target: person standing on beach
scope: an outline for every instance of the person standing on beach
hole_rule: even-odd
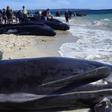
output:
[[[7,20],[9,24],[13,22],[13,14],[12,9],[8,6],[7,5],[6,12]]]
[[[3,21],[2,10],[0,10],[0,23],[1,25]]]
[[[47,20],[48,20],[48,19],[53,17],[51,14],[50,9],[47,9],[43,11],[41,15],[42,15],[42,19]]]
[[[43,10],[41,14],[42,18],[41,16],[41,19],[47,20],[47,10]]]
[[[56,12],[55,16],[58,17],[62,16],[61,15],[60,11],[59,10],[57,11]]]
[[[6,24],[7,22],[6,9],[3,8],[2,12],[3,20],[3,24]]]
[[[27,11],[25,7],[26,6],[21,7],[23,8],[22,11],[24,17],[27,17],[28,12]]]
[[[27,20],[28,12],[26,8],[25,7],[24,5],[22,8],[22,12],[21,10],[22,14],[22,21],[26,21]]]
[[[64,11],[66,12],[64,13],[66,22],[69,22],[69,15],[68,11]]]
[[[72,15],[72,11],[70,10],[68,11],[69,19],[71,19]]]
[[[24,8],[22,10],[23,18],[27,18],[28,14],[28,12],[26,8],[24,7],[26,6],[21,7]]]

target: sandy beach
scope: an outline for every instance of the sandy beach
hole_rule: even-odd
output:
[[[45,36],[20,36],[11,34],[9,35],[4,34],[0,35],[0,51],[4,52],[3,53],[3,60],[6,59],[11,59],[28,58],[44,57],[48,56],[49,57],[55,56],[53,57],[58,56],[60,56],[59,51],[58,53],[60,46],[64,43],[71,42],[75,42],[76,40],[74,36],[72,36],[72,34],[68,31],[56,31],[57,35],[53,37]]]

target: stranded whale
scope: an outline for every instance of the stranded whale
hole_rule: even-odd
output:
[[[52,57],[46,57],[44,58],[22,59],[8,60],[4,60],[0,61],[0,109],[5,110],[17,109],[24,110],[36,110],[40,111],[55,110],[63,110],[68,108],[71,107],[76,109],[79,108],[91,107],[95,105],[101,98],[106,97],[112,95],[112,86],[110,82],[108,85],[92,85],[89,83],[96,81],[100,79],[104,79],[108,81],[108,76],[109,78],[112,71],[112,66],[110,65],[105,64],[93,61],[82,60],[70,58]]]

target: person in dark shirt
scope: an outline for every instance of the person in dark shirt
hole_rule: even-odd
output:
[[[69,19],[71,19],[72,15],[72,13],[69,9],[68,13],[69,15]]]
[[[21,10],[20,10],[16,13],[16,17],[20,23],[21,23],[23,19],[23,15]]]
[[[64,13],[65,17],[66,22],[69,22],[69,15],[68,11],[65,11],[65,15]]]
[[[7,18],[6,13],[6,9],[3,9],[2,11],[2,15],[4,23],[5,25],[7,22]]]
[[[58,17],[62,16],[61,15],[60,11],[59,10],[57,11],[56,12],[55,16]]]
[[[48,12],[48,10],[44,10],[42,13],[42,19],[47,20]]]
[[[2,10],[0,10],[0,23],[1,25],[3,21]]]
[[[12,23],[13,19],[13,13],[9,6],[7,6],[6,11],[7,20],[9,24]]]

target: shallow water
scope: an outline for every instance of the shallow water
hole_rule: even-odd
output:
[[[71,32],[75,39],[76,37],[77,39],[77,41],[76,42],[68,43],[64,43],[60,48],[59,52],[61,55],[62,56],[67,57],[78,58],[83,59],[92,60],[109,63],[112,63],[112,29],[112,14],[102,14],[98,15],[99,14],[95,15],[90,15],[83,17],[76,17],[72,18],[72,19],[69,24],[70,24],[71,28],[69,31]]]
[[[93,14],[95,15],[90,15],[83,17],[75,17],[71,19],[69,23],[71,27],[69,31],[74,37],[77,41],[75,41],[71,43],[65,43],[60,47],[59,52],[61,56],[65,57],[69,57],[82,59],[93,60],[106,63],[112,64],[112,14],[99,14],[101,15],[95,14],[97,15]],[[81,109],[77,110],[71,111],[68,112],[88,112],[88,109],[79,110]],[[62,21],[64,21],[64,18],[61,18]]]

